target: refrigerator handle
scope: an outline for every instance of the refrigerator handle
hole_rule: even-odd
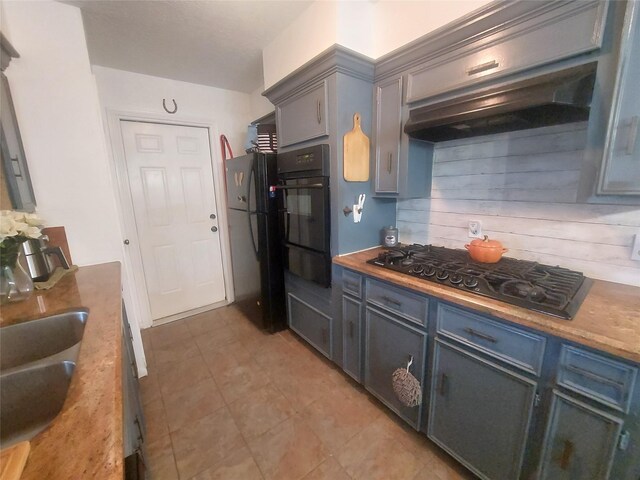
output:
[[[254,234],[251,221],[251,212],[250,208],[251,202],[251,196],[252,178],[254,175],[254,168],[252,167],[249,173],[249,176],[247,184],[247,216],[249,227],[249,231],[254,251],[257,259],[259,260],[259,251],[255,241]]]

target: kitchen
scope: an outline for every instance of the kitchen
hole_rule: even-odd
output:
[[[507,256],[562,266],[584,272],[587,277],[638,286],[638,263],[630,259],[631,242],[638,229],[638,208],[631,195],[601,203],[589,203],[582,179],[590,174],[582,165],[583,155],[592,153],[585,145],[594,140],[591,122],[545,127],[534,136],[526,133],[500,133],[493,141],[479,142],[462,140],[435,147],[432,172],[423,172],[426,162],[403,166],[416,178],[422,175],[422,193],[396,203],[393,193],[378,197],[368,185],[361,228],[341,212],[344,206],[356,203],[362,184],[345,182],[332,191],[332,220],[337,222],[334,254],[344,254],[379,244],[379,227],[391,222],[372,220],[391,203],[402,243],[436,244],[459,249],[472,239],[467,236],[468,220],[480,221],[484,233],[501,240],[510,250]],[[29,33],[38,18],[60,18],[60,25],[41,29],[39,35],[52,34],[51,38],[40,38],[41,44],[57,44],[63,39],[67,42],[56,58],[45,54],[36,69],[53,69],[61,80],[54,95],[47,86],[48,79],[22,71],[26,82],[11,77],[15,62],[7,69],[41,214],[67,227],[74,256],[81,266],[121,259],[122,228],[113,186],[113,164],[107,159],[108,140],[103,139],[99,116],[105,105],[121,111],[150,111],[166,116],[159,101],[175,98],[179,108],[206,97],[212,92],[194,92],[195,87],[169,83],[97,66],[93,67],[98,94],[86,57],[81,64],[73,55],[85,34],[78,27],[79,13],[66,5],[47,3],[21,9],[7,4],[3,16],[8,22],[7,34],[26,63],[29,41],[18,36]],[[280,80],[336,42],[357,50],[357,40],[338,29],[328,41],[311,53],[291,49],[290,35],[307,35],[314,20],[330,17],[334,23],[350,20],[364,28],[350,4],[332,5],[337,11],[323,11],[322,5],[312,4],[284,34],[264,49],[264,86],[255,98],[266,89],[278,105],[288,96]],[[251,108],[251,99],[237,95],[235,105],[243,105],[243,115],[233,124],[219,122],[219,133],[228,133],[235,152],[242,151],[245,124],[267,112]],[[376,64],[376,82],[380,72],[383,89],[403,67],[393,64],[395,58],[383,56]],[[355,101],[360,101],[364,132],[372,138],[372,91]],[[353,127],[352,111],[337,111],[342,127],[329,135],[336,140]],[[432,30],[482,6],[475,3],[468,11],[446,12]],[[74,129],[80,129],[86,137],[74,154],[67,157]],[[78,111],[76,116],[65,113],[65,120],[43,126],[44,119],[53,119],[70,108]],[[379,1],[379,17],[390,18],[392,6]],[[391,51],[414,38],[388,38]],[[420,62],[414,59],[415,85],[430,85],[419,82]],[[123,291],[126,306],[136,304],[131,292]],[[175,327],[175,337],[192,335]],[[399,149],[416,148],[421,145],[403,143]],[[632,328],[628,333],[631,343],[637,334]],[[102,212],[99,221],[92,222],[96,211]],[[400,182],[408,177],[406,169],[400,173]],[[135,284],[135,279],[125,277],[125,284]],[[61,156],[55,163],[48,160],[52,155]],[[91,183],[76,181],[80,178],[92,178]],[[192,113],[192,117],[210,117],[206,114]],[[407,15],[416,12],[407,7]],[[127,310],[134,317],[135,308]]]

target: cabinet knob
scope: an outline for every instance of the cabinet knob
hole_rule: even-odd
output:
[[[211,229],[211,231],[215,233],[216,231],[217,233],[218,229],[216,226],[212,226]]]
[[[214,213],[210,214],[209,218],[212,219],[216,219],[216,217],[217,219],[216,214],[212,214]]]
[[[129,239],[126,239],[123,241],[124,245],[129,245],[130,243]]]

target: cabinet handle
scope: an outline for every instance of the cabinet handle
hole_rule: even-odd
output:
[[[358,289],[358,285],[356,283],[352,282],[345,281],[344,284],[347,287],[356,290]]]
[[[136,414],[136,417],[134,423],[136,424],[138,431],[138,439],[141,445],[142,444],[144,443],[144,437],[139,419]]]
[[[448,378],[445,373],[441,373],[438,387],[438,391],[441,396],[444,396],[446,391],[446,386]]]
[[[469,334],[475,337],[488,341],[492,343],[497,343],[497,340],[493,337],[483,333],[477,331],[471,328],[465,328],[464,331]]]
[[[387,171],[390,175],[392,171],[392,155],[391,151],[388,155],[387,167]]]
[[[402,305],[402,303],[387,296],[382,296],[381,298],[384,302],[392,304],[398,306],[396,307],[401,307]]]
[[[625,151],[626,155],[633,155],[637,141],[639,118],[638,116],[633,116],[630,122],[626,148]]]
[[[561,469],[566,471],[569,466],[570,461],[574,451],[574,443],[569,440],[565,440],[563,450],[560,459],[559,464]]]
[[[620,382],[607,378],[595,373],[577,366],[570,364],[565,366],[566,369],[582,376],[598,382],[613,386],[615,388],[622,389],[624,388],[624,384]]]
[[[352,340],[354,337],[354,325],[353,321],[349,321],[349,335]]]
[[[322,120],[321,111],[321,102],[319,98],[317,101],[317,120],[318,124],[320,124]]]
[[[494,60],[471,67],[466,70],[467,75],[469,76],[489,70],[499,67],[499,63],[494,59]]]

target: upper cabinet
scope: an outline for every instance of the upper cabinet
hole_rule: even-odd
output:
[[[468,40],[462,41],[440,55],[409,71],[407,78],[407,102],[411,103],[448,92],[480,82],[560,60],[598,49],[601,45],[606,16],[606,2],[590,1],[574,2],[523,2],[519,5],[511,5],[492,14],[494,25]],[[509,17],[503,17],[508,12]]]
[[[305,91],[287,99],[276,106],[279,140],[280,146],[284,147],[328,135],[327,87],[327,82],[324,80]]]
[[[636,1],[628,2],[621,42],[612,105],[597,192],[599,194],[640,195],[640,148],[638,134],[640,115],[640,95],[638,95],[637,86],[640,78],[640,7]]]
[[[375,193],[399,193],[399,187],[398,183],[399,175],[400,142],[402,133],[401,129],[402,87],[402,78],[398,78],[375,86],[375,88],[375,148]]]

